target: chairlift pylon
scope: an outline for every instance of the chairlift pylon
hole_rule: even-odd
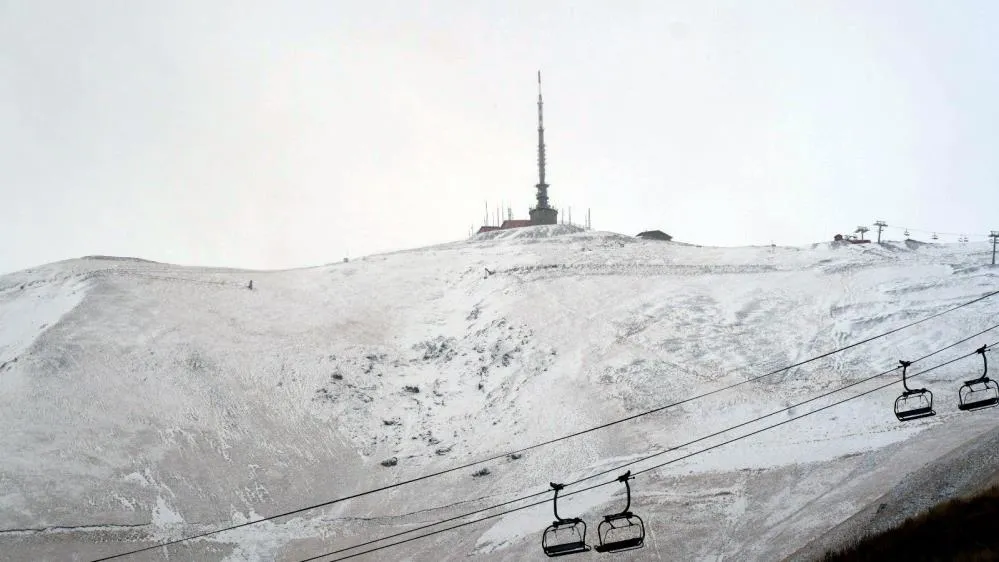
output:
[[[600,543],[593,548],[598,552],[604,553],[625,551],[644,547],[645,529],[643,519],[629,511],[631,498],[629,480],[634,479],[629,471],[619,477],[618,480],[626,485],[627,501],[625,509],[621,512],[605,516],[603,521],[598,526],[598,536]]]
[[[963,411],[970,411],[999,406],[999,384],[987,377],[987,359],[985,354],[988,350],[988,346],[983,346],[975,351],[982,356],[984,369],[982,376],[976,379],[965,381],[959,390],[959,409]]]
[[[544,532],[542,542],[543,550],[548,557],[553,557],[579,553],[589,551],[590,547],[585,543],[586,523],[580,518],[563,519],[559,515],[557,509],[557,502],[558,492],[564,488],[563,484],[549,483],[555,493],[553,500],[553,509],[555,520]]]
[[[933,409],[933,399],[932,392],[924,388],[914,389],[910,389],[907,384],[907,367],[912,363],[909,361],[899,361],[903,369],[902,380],[905,391],[896,399],[894,408],[895,414],[899,421],[907,421],[936,415]]]
[[[904,235],[907,239],[908,238],[910,237],[910,233],[908,229],[906,228],[904,231]]]

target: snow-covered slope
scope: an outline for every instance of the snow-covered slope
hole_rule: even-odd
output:
[[[66,261],[0,277],[0,550],[16,559],[87,560],[328,500],[541,442],[761,374],[935,313],[999,288],[986,244],[779,247],[710,249],[557,226],[484,234],[467,241],[301,270],[269,272],[180,267],[139,260],[97,257]],[[893,416],[894,387],[638,477],[632,507],[649,525],[648,547],[629,558],[768,560],[788,556],[878,499],[914,472],[999,425],[993,412],[959,413],[955,407],[957,382],[981,371],[973,358],[916,379],[936,392],[938,416],[902,425]],[[843,353],[650,416],[448,475],[301,514],[130,557],[144,560],[298,560],[547,489],[548,481],[570,481],[737,424],[895,366],[997,323],[999,296]],[[551,520],[550,503],[366,556],[370,559],[541,559],[539,533]],[[560,501],[560,512],[582,515],[595,527],[601,515],[621,509],[622,489],[604,487]],[[835,396],[632,467],[640,470],[830,402]],[[999,338],[999,330],[937,356],[942,362]]]

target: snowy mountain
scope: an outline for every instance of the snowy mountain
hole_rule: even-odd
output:
[[[710,248],[553,226],[487,233],[465,241],[292,271],[249,271],[184,267],[126,258],[91,257],[56,263],[0,277],[0,507],[0,558],[15,560],[89,560],[292,510],[512,451],[726,386],[887,331],[999,289],[988,246],[915,244]],[[983,484],[999,471],[994,458],[980,455],[999,426],[995,411],[958,412],[957,386],[982,371],[975,356],[915,379],[935,392],[937,416],[901,424],[891,412],[900,384],[644,474],[632,481],[632,509],[647,521],[647,547],[616,559],[761,560],[814,556],[841,538]],[[547,490],[549,482],[569,482],[728,428],[887,370],[999,323],[999,296],[815,362],[624,423],[428,480],[121,559],[133,560],[300,560]],[[358,560],[541,560],[540,533],[552,521],[551,502],[363,556]],[[897,379],[898,372],[630,467],[634,471],[682,456]],[[606,486],[559,500],[561,515],[585,517],[593,533],[601,516],[623,508],[623,488]],[[997,329],[912,367],[911,374],[999,340]]]

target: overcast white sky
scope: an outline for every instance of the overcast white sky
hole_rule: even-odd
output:
[[[551,196],[556,207],[571,207],[577,223],[591,207],[595,228],[631,234],[657,227],[684,241],[713,245],[807,244],[882,218],[891,225],[977,235],[999,228],[999,2],[759,0],[666,2],[446,1],[94,1],[0,0],[0,273],[87,254],[125,255],[182,264],[266,268],[318,265],[353,256],[461,239],[482,222],[484,202],[510,201],[517,217],[526,218],[536,183],[536,70],[543,70]]]

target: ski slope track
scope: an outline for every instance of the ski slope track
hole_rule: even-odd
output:
[[[999,289],[999,269],[989,267],[991,246],[905,243],[724,248],[642,240],[622,235],[554,225],[488,233],[464,241],[285,272],[183,267],[135,259],[96,256],[54,263],[0,278],[0,560],[90,560],[289,511],[511,451],[729,385],[895,328]],[[999,409],[961,413],[956,408],[958,383],[982,372],[976,356],[918,377],[919,371],[999,340],[999,329],[913,366],[914,385],[933,389],[938,416],[901,424],[891,410],[901,384],[639,476],[632,483],[632,509],[647,521],[647,548],[617,555],[581,554],[574,559],[807,560],[852,537],[993,481],[998,472]],[[896,366],[999,323],[999,296],[824,359],[654,414],[449,474],[271,521],[129,556],[120,560],[297,561],[544,490],[752,419]],[[542,560],[540,533],[552,520],[551,502],[356,558],[360,560]],[[592,541],[601,516],[623,508],[623,486],[606,486],[560,499],[560,514],[587,520]],[[899,372],[632,467],[640,470],[891,381]]]

